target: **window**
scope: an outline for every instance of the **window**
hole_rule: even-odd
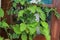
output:
[[[41,2],[45,4],[52,4],[52,0],[28,0],[28,2],[32,1],[33,3],[36,2]]]
[[[45,4],[52,4],[52,0],[40,0]]]

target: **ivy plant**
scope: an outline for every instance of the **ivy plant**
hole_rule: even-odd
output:
[[[29,40],[33,40],[34,35],[38,34],[36,32],[37,25],[38,27],[39,25],[40,33],[41,34],[43,34],[45,36],[46,40],[50,40],[51,39],[49,26],[47,20],[48,17],[51,11],[52,14],[52,12],[56,12],[54,13],[57,18],[60,18],[60,13],[59,15],[55,8],[44,7],[40,5],[44,5],[42,4],[34,4],[27,1],[29,0],[12,0],[12,8],[11,6],[10,10],[8,10],[8,15],[17,15],[17,16],[16,20],[17,18],[16,22],[18,22],[19,20],[20,23],[16,23],[11,26],[12,30],[14,31],[14,35],[18,36],[16,37],[15,37],[12,35],[10,35],[10,36],[11,39],[15,38],[19,38],[20,35],[22,40],[27,40],[27,36],[28,38],[27,34],[29,34]],[[36,21],[36,17],[35,14],[39,14],[39,22]],[[22,21],[23,22],[21,22],[21,21]],[[8,26],[8,25],[7,24],[7,26]]]

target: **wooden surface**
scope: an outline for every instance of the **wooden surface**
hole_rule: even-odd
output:
[[[52,40],[60,40],[59,38],[60,32],[60,19],[58,19],[53,15],[52,14],[52,19],[51,24],[52,24],[51,28],[52,32],[51,30],[52,37]],[[60,13],[60,7],[59,3],[60,5],[60,0],[54,0],[54,7],[56,7],[58,12]]]
[[[3,9],[5,13],[5,16],[3,17],[7,18],[7,23],[10,24],[11,22],[12,21],[8,21],[11,20],[10,17],[10,16],[7,15],[7,11],[10,9],[11,5],[11,1],[9,0],[1,0],[1,4]]]

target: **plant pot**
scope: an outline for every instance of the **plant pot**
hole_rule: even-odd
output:
[[[32,40],[46,40],[45,36],[43,35],[38,35]]]

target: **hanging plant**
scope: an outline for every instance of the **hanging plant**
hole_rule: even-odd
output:
[[[51,40],[51,36],[50,36],[50,29],[49,29],[49,26],[47,21],[47,19],[50,13],[50,12],[52,13],[52,11],[56,13],[54,13],[57,18],[60,18],[60,14],[59,15],[55,8],[44,7],[39,5],[43,5],[43,4],[38,4],[38,3],[36,4],[35,3],[30,3],[30,2],[28,2],[28,0],[13,0],[12,2],[13,2],[12,5],[11,9],[8,11],[8,15],[16,15],[18,17],[16,18],[17,20],[16,20],[16,24],[15,25],[11,25],[10,28],[12,28],[13,31],[14,31],[14,35],[11,34],[11,35],[9,35],[11,40],[15,38],[19,38],[20,35],[22,40],[27,40],[27,34],[29,34],[29,40],[33,40],[34,37],[38,33],[36,31],[37,26],[39,26],[40,34],[43,34],[45,36],[46,40]],[[36,21],[36,17],[35,14],[39,14],[39,22]],[[13,36],[16,35],[16,37]],[[20,21],[22,21],[21,23]],[[17,22],[19,22],[18,24]],[[20,5],[18,6],[18,5]],[[9,34],[10,34],[10,33]],[[17,37],[18,36],[18,37]]]

